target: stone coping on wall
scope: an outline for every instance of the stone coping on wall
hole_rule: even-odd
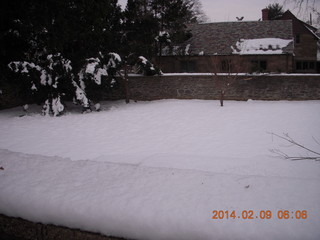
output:
[[[164,76],[162,77],[175,76],[319,76],[320,78],[320,73],[251,73],[253,74],[245,73],[165,73],[161,75],[155,75],[155,77],[160,76],[158,77]],[[129,74],[128,77],[149,77],[151,76],[146,76],[139,74]]]
[[[9,240],[126,240],[123,238],[105,236],[100,234],[88,232],[77,229],[72,229],[60,226],[57,226],[49,224],[36,223],[25,220],[21,218],[9,217],[0,213],[0,239]]]

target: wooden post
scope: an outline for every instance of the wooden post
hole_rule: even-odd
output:
[[[124,84],[125,90],[126,104],[128,104],[130,102],[129,93],[128,79],[127,66],[127,61],[123,62],[125,63],[125,67],[124,71],[125,69]]]
[[[225,92],[226,91],[222,90],[220,92],[220,103],[221,107],[223,107],[223,103]]]

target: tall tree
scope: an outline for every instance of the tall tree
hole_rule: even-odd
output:
[[[277,3],[273,3],[275,4],[270,4],[267,6],[268,12],[268,18],[271,20],[276,19],[282,16],[284,12],[283,7],[283,6]]]
[[[189,21],[195,23],[208,22],[209,20],[208,16],[204,13],[202,4],[200,0],[184,0],[185,3],[188,4],[191,10],[191,14],[192,13],[189,19]]]
[[[128,0],[124,15],[124,39],[126,43],[126,48],[128,53],[134,53],[151,58],[159,52],[159,48],[156,47],[159,39],[162,36],[170,36],[170,40],[173,43],[178,43],[186,40],[189,36],[186,24],[202,21],[204,14],[201,13],[201,3],[197,0],[173,0],[169,1],[163,0]],[[169,34],[164,34],[165,32]]]
[[[320,26],[320,17],[319,0],[284,0],[284,5],[287,6],[291,6],[292,8],[297,9],[298,15],[306,21],[309,21],[310,15],[311,14],[315,15],[314,16],[314,18],[312,21],[312,25],[314,25],[319,28]]]
[[[126,55],[134,54],[135,55],[142,55],[150,57],[154,54],[154,49],[153,45],[155,36],[158,30],[158,23],[154,17],[150,9],[150,0],[128,0],[126,8],[124,12],[123,36],[122,38],[123,50]]]
[[[13,0],[4,0],[3,6],[0,10],[1,23],[0,24],[0,41],[1,45],[0,58],[0,69],[8,72],[6,77],[0,79],[0,85],[4,85],[3,81],[11,84],[16,84],[15,89],[19,89],[23,93],[27,92],[31,89],[33,95],[39,95],[38,93],[46,92],[45,97],[40,97],[41,100],[48,99],[47,109],[51,109],[52,103],[69,93],[74,94],[73,79],[78,76],[78,72],[86,61],[86,59],[98,55],[100,51],[104,56],[109,52],[113,52],[120,47],[118,40],[120,35],[122,14],[121,9],[116,0],[81,0],[77,1],[69,0],[50,0],[46,1],[34,0],[25,1]],[[15,68],[10,68],[20,74],[13,77],[7,66],[11,61],[16,61]],[[68,69],[67,74],[62,73],[60,65],[65,63],[68,58]],[[38,79],[39,87],[34,79]],[[45,77],[49,81],[44,81]]]
[[[309,9],[315,7],[315,5],[318,0],[284,0],[284,4],[293,4],[295,8],[298,8],[299,12],[303,10],[304,9]]]
[[[34,0],[25,1],[13,0],[4,0],[4,6],[1,10],[5,24],[1,25],[2,39],[5,43],[6,49],[6,56],[10,58],[14,57],[17,46],[21,46],[25,49],[19,49],[19,54],[23,53],[25,58],[30,61],[38,56],[42,52],[59,52],[74,62],[90,56],[94,53],[102,50],[114,48],[118,46],[117,35],[120,31],[121,21],[121,9],[116,0],[84,0],[80,1],[66,0],[50,0],[46,1]],[[12,37],[24,44],[11,44]]]

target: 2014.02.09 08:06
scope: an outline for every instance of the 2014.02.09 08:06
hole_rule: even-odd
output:
[[[240,211],[232,210],[231,211],[227,210],[214,210],[213,212],[212,210],[212,215],[211,219],[217,220],[228,219],[306,219],[308,218],[308,214],[307,210],[279,210],[274,212],[270,210],[262,210],[258,211],[250,210],[244,210]]]

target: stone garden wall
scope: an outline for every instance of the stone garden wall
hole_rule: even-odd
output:
[[[10,217],[0,214],[0,239],[7,240],[126,240],[122,238],[104,236],[100,234],[82,231],[78,229],[72,229],[64,227],[47,224],[36,223],[32,222],[19,218]]]
[[[246,100],[250,99],[257,100],[316,100],[320,99],[320,75],[245,75],[203,75],[171,75],[147,77],[140,76],[130,77],[128,83],[130,99],[143,101],[146,100],[171,99],[219,99],[221,90],[225,90],[225,99],[236,100]],[[117,99],[124,98],[124,90],[119,90],[106,97],[113,99]]]
[[[225,90],[225,99],[234,100],[246,100],[250,99],[257,100],[320,100],[320,74],[316,74],[262,75],[224,75],[194,74],[184,75],[186,74],[171,74],[173,75],[155,76],[130,76],[126,88],[123,80],[121,80],[116,88],[109,92],[103,94],[103,100],[117,100],[126,98],[126,91],[131,100],[144,101],[164,99],[219,99],[221,90]],[[3,88],[2,94],[0,96],[0,109],[12,107],[24,104],[19,97],[20,93],[13,87],[12,90]]]

